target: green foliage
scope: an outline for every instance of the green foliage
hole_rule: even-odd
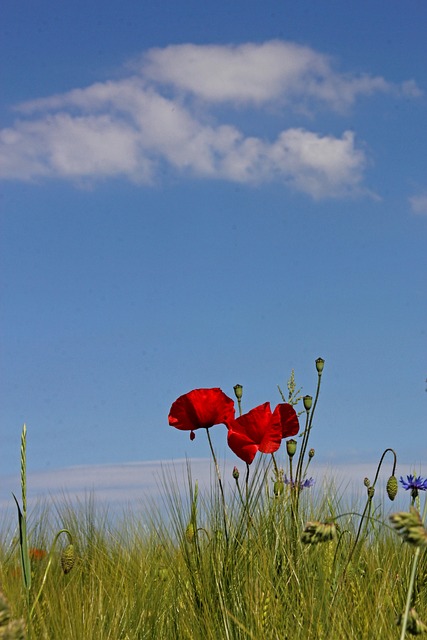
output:
[[[271,475],[270,465],[260,463],[254,471],[249,490],[249,513],[235,491],[227,502],[228,542],[225,538],[221,496],[216,482],[208,492],[197,489],[190,472],[188,496],[181,497],[172,478],[165,477],[165,503],[168,513],[147,509],[148,518],[140,520],[128,513],[121,523],[111,524],[105,512],[97,510],[93,500],[76,507],[57,506],[57,518],[73,530],[76,559],[72,572],[66,575],[62,572],[60,549],[52,554],[52,565],[31,620],[33,636],[39,639],[83,640],[88,639],[134,640],[150,638],[205,640],[282,639],[295,640],[345,638],[361,640],[376,637],[386,640],[398,638],[397,617],[403,611],[412,555],[410,546],[405,544],[386,526],[375,528],[373,534],[360,540],[350,565],[346,568],[348,554],[357,536],[358,518],[351,515],[341,518],[337,538],[321,544],[305,545],[298,537],[307,521],[325,522],[346,510],[333,485],[318,492],[315,500],[310,492],[301,495],[299,517],[296,524],[289,505],[287,491],[277,497],[267,488]],[[0,550],[1,568],[0,580],[10,602],[14,619],[26,616],[19,576],[19,551],[10,552],[5,544]],[[425,554],[421,557],[416,592],[416,610],[423,621],[427,608],[427,582]],[[41,509],[46,531],[41,531],[37,513],[31,514],[31,520],[37,520],[38,534],[46,540],[53,538],[54,514]],[[34,588],[39,586],[43,572],[33,571]],[[190,523],[193,535],[187,535]]]
[[[427,633],[427,532],[424,525],[427,513],[427,500],[421,517],[418,491],[427,491],[426,479],[407,476],[412,498],[411,511],[392,514],[389,526],[381,513],[382,503],[375,488],[386,454],[393,454],[393,469],[386,486],[388,498],[393,501],[397,494],[396,453],[386,448],[379,462],[373,483],[365,477],[366,505],[348,506],[333,484],[311,491],[312,478],[307,479],[307,470],[315,453],[308,445],[325,362],[320,357],[315,361],[318,378],[315,398],[297,392],[293,371],[288,384],[289,402],[294,404],[303,399],[305,422],[294,471],[292,465],[298,442],[290,439],[286,446],[289,479],[274,456],[258,456],[251,467],[247,463],[243,491],[239,483],[240,473],[235,467],[229,486],[223,483],[208,428],[206,428],[216,479],[209,489],[202,492],[188,465],[188,490],[183,496],[172,472],[163,471],[163,505],[149,505],[142,519],[129,512],[120,523],[110,519],[107,511],[98,511],[92,496],[82,504],[57,504],[50,508],[41,506],[27,518],[26,488],[26,427],[21,438],[21,473],[22,509],[14,495],[18,511],[18,538],[9,543],[11,527],[6,523],[0,533],[0,638],[52,640],[149,640],[339,640],[404,639],[406,632],[416,635]],[[69,544],[57,550],[57,541],[65,533]],[[234,386],[240,409],[242,386]]]

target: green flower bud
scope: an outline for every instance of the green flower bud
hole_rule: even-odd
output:
[[[232,472],[232,477],[236,480],[240,479],[239,478],[239,471],[237,467],[235,465]]]
[[[312,403],[312,397],[309,395],[307,395],[303,397],[303,401],[304,407],[307,412],[311,409]]]
[[[397,494],[398,490],[398,483],[396,477],[393,475],[388,479],[386,487],[387,495],[392,502],[395,498]]]
[[[239,384],[237,384],[233,387],[235,395],[237,399],[237,400],[241,400],[243,393],[243,386]]]
[[[311,448],[308,453],[308,456],[310,459],[314,457],[315,453],[315,449],[313,448]]]
[[[75,562],[75,556],[74,545],[70,544],[66,547],[65,547],[61,555],[61,564],[64,574],[68,574],[74,566]]]
[[[286,441],[286,448],[288,456],[291,458],[295,455],[297,447],[297,441],[293,439],[291,439]]]
[[[318,372],[320,376],[321,375],[323,371],[325,360],[319,357],[320,358],[317,358],[315,362],[317,371]]]
[[[368,477],[365,477],[364,479],[364,483],[365,487],[369,488],[371,484],[371,483]]]
[[[283,493],[284,489],[284,481],[282,480],[276,480],[274,483],[274,495],[277,497]]]

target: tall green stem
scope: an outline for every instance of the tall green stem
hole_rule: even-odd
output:
[[[206,427],[206,432],[215,467],[221,494],[223,508],[223,512],[224,528],[226,540],[228,543],[228,531],[226,513],[226,507],[225,496],[219,467],[215,453],[212,443],[210,435],[209,428]]]
[[[406,632],[410,608],[415,579],[419,557],[420,556],[421,548],[419,545],[416,549],[414,556],[413,561],[408,589],[406,602],[404,615],[402,621],[402,627],[401,631],[400,640],[404,640]],[[427,498],[424,504],[422,519],[424,524],[427,513]]]
[[[307,411],[306,420],[306,425],[304,433],[302,445],[298,460],[295,479],[295,485],[299,488],[302,478],[302,474],[303,462],[307,448],[309,438],[313,422],[313,418],[317,404],[319,396],[322,376],[322,371],[318,371],[318,379],[316,392],[314,402],[312,407],[310,411]]]
[[[61,534],[64,533],[68,536],[69,542],[71,545],[73,542],[72,535],[68,529],[62,529],[56,534],[51,548],[49,554],[47,565],[42,579],[40,588],[38,593],[32,605],[30,612],[30,619],[34,612],[34,610],[43,590],[47,577],[49,571],[52,563],[53,557],[53,553],[58,539]]]

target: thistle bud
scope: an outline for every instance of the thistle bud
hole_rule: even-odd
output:
[[[236,384],[233,388],[237,400],[241,400],[243,393],[243,386],[239,384]]]
[[[317,358],[315,362],[317,371],[318,372],[320,376],[321,375],[323,371],[325,360],[320,357],[318,358]]]
[[[297,447],[297,443],[295,439],[291,439],[286,441],[286,448],[288,456],[291,458],[295,455]]]
[[[311,409],[312,403],[312,396],[308,395],[307,395],[303,397],[303,401],[304,407],[307,412]]]
[[[397,494],[398,490],[398,483],[396,477],[393,475],[388,479],[386,487],[387,495],[392,502],[395,498]]]
[[[64,574],[68,574],[74,566],[75,562],[75,556],[74,545],[70,544],[62,550],[61,559],[61,564]]]
[[[240,479],[239,478],[239,471],[237,467],[235,465],[232,472],[232,477],[236,480]]]

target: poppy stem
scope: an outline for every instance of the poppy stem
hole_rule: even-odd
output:
[[[227,543],[228,543],[228,532],[226,514],[226,509],[225,496],[218,463],[212,443],[210,435],[209,429],[210,428],[206,427],[206,431],[209,444],[214,462],[217,476],[221,494],[223,507],[224,530]]]
[[[322,372],[318,370],[318,379],[315,397],[314,402],[312,408],[306,410],[306,424],[304,432],[303,439],[299,456],[297,465],[295,481],[298,487],[303,479],[302,475],[303,461],[307,448],[309,438],[312,427],[313,418],[318,400],[319,396],[322,376]],[[298,495],[297,497],[297,510],[298,508]]]
[[[274,453],[271,453],[271,455],[273,462],[275,473],[276,479],[280,478],[279,477],[279,469],[275,457]]]
[[[243,415],[242,414],[241,398],[236,399],[238,400],[238,404],[239,416]]]
[[[248,463],[246,463],[246,476],[245,480],[246,492],[246,504],[248,512],[249,512],[249,479],[250,467]]]

